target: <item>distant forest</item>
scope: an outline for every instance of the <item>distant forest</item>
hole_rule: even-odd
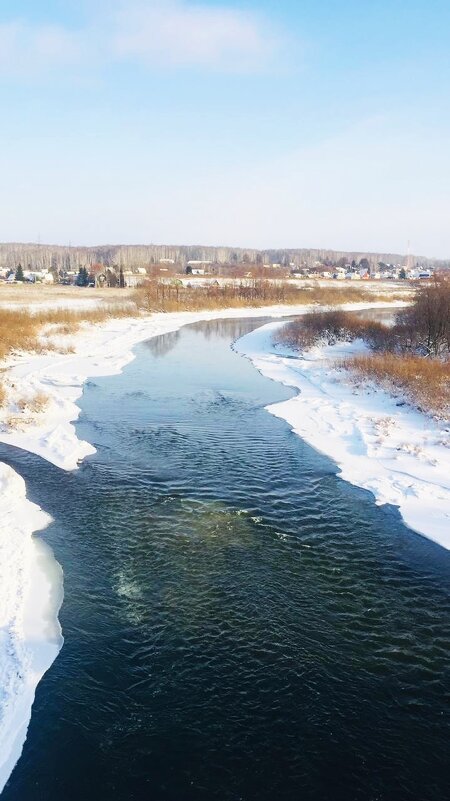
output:
[[[318,262],[325,265],[333,265],[340,261],[357,262],[366,259],[375,266],[379,262],[390,264],[403,264],[407,258],[404,254],[386,253],[351,252],[314,249],[286,249],[262,250],[221,247],[149,245],[126,245],[86,247],[57,246],[41,244],[0,243],[0,268],[14,268],[19,264],[26,268],[60,271],[78,270],[80,266],[90,267],[95,264],[120,267],[127,271],[168,260],[185,267],[188,262],[193,260],[225,265],[250,264],[272,265],[277,264],[287,267],[292,264],[299,267],[313,268]],[[450,261],[440,261],[424,257],[410,256],[410,263],[428,267],[449,267]]]

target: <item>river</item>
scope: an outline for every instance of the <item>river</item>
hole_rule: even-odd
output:
[[[75,473],[66,473],[32,455],[0,445],[0,456],[26,479],[29,497],[51,514],[55,521],[43,535],[64,570],[65,597],[60,616],[66,645],[39,686],[24,753],[1,797],[4,801],[287,801],[442,801],[448,791],[448,721],[445,704],[449,673],[449,554],[407,529],[394,508],[375,506],[372,496],[338,479],[334,464],[308,446],[282,421],[265,412],[264,406],[290,397],[292,391],[262,377],[249,362],[231,350],[231,342],[266,321],[236,320],[197,324],[137,346],[136,359],[120,375],[87,383],[77,433],[98,449]]]

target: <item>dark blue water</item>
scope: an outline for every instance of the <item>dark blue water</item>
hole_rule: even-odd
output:
[[[264,411],[264,405],[289,397],[290,391],[261,377],[248,362],[231,351],[230,340],[256,326],[255,321],[197,325],[137,347],[137,358],[120,376],[90,382],[83,397],[78,433],[99,449],[76,473],[66,474],[33,456],[0,447],[0,455],[26,478],[30,497],[51,513],[56,521],[45,534],[65,572],[65,601],[60,615],[66,643],[55,665],[40,684],[24,754],[3,794],[2,801],[100,801],[146,799],[157,801],[441,801],[448,796],[449,594],[449,553],[405,529],[395,509],[376,507],[371,496],[338,480],[333,465],[294,436],[287,425]]]

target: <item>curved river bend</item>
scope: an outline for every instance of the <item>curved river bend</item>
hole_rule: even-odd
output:
[[[23,755],[2,796],[2,801],[214,801],[442,801],[448,790],[446,693],[449,688],[449,553],[405,529],[395,509],[376,507],[371,496],[337,479],[333,464],[295,437],[285,423],[264,411],[265,405],[288,398],[290,391],[261,377],[248,361],[230,350],[231,341],[265,321],[220,321],[192,326],[137,347],[137,359],[119,376],[88,383],[83,398],[78,433],[98,450],[75,474],[66,474],[34,456],[1,447],[0,456],[25,477],[30,497],[53,516],[55,523],[44,533],[65,573],[65,599],[60,616],[66,643],[53,667],[40,684]]]

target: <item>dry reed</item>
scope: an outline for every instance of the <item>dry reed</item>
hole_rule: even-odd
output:
[[[33,351],[40,352],[45,349],[52,350],[54,346],[51,341],[42,337],[46,327],[52,326],[52,330],[47,332],[47,338],[50,334],[59,334],[74,333],[81,323],[100,323],[112,318],[133,316],[136,312],[135,306],[103,306],[97,309],[89,310],[71,310],[61,308],[35,312],[25,309],[0,309],[0,360],[7,358],[12,352],[27,351]]]
[[[387,300],[385,295],[377,295],[363,287],[324,287],[298,284],[287,281],[271,281],[260,279],[252,279],[239,282],[198,284],[186,285],[179,281],[168,283],[155,280],[149,281],[135,293],[135,300],[138,307],[148,312],[171,312],[213,310],[230,308],[261,307],[271,305],[316,305],[334,306],[354,302],[374,302],[380,299]]]
[[[450,361],[444,361],[416,356],[399,355],[385,352],[365,355],[359,355],[339,363],[339,367],[349,370],[364,378],[372,379],[387,389],[400,391],[405,398],[422,411],[430,412],[442,419],[447,419],[450,415]]]

